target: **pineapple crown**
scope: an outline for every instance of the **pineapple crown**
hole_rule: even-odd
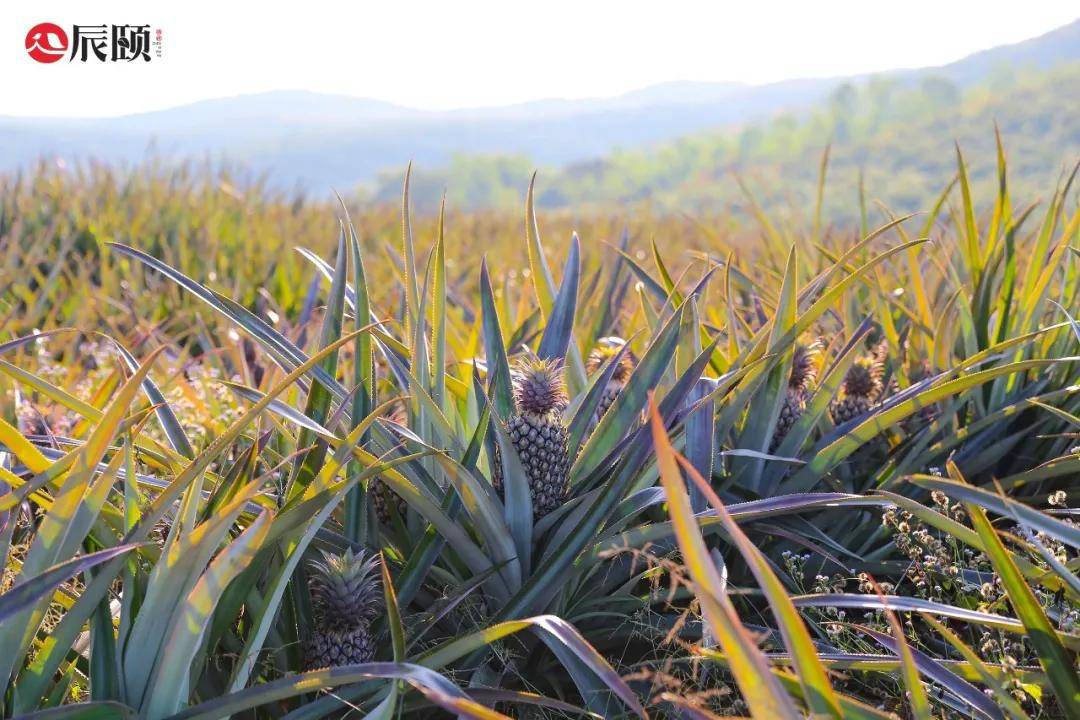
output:
[[[817,377],[817,358],[820,347],[820,341],[815,341],[809,345],[797,344],[793,353],[791,371],[789,379],[789,386],[791,390],[801,391],[805,390],[815,382]]]
[[[618,354],[626,343],[624,339],[614,336],[610,336],[598,339],[596,347],[589,354],[586,364],[586,369],[589,374],[596,373],[609,359]],[[625,383],[633,371],[636,365],[636,357],[628,350],[623,356],[611,377],[612,381],[619,383]]]
[[[881,388],[884,366],[881,358],[875,355],[857,358],[845,375],[843,382],[844,393],[849,396],[855,396],[868,398],[876,395]]]
[[[887,339],[883,338],[871,349],[871,354],[873,358],[883,366],[884,366],[888,359],[889,353],[889,344]]]
[[[561,411],[567,404],[568,400],[565,388],[562,364],[558,360],[527,359],[518,364],[514,384],[514,398],[519,412],[526,412],[542,415],[555,411]]]
[[[321,629],[332,631],[350,631],[360,627],[366,627],[380,613],[379,580],[376,574],[380,561],[379,555],[370,555],[362,551],[356,554],[350,549],[341,555],[323,552],[323,561],[311,561],[310,566],[311,573],[309,584],[316,621]]]

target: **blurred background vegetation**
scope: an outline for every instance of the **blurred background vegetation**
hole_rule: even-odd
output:
[[[973,158],[970,170],[973,185],[983,191],[994,184],[993,125],[999,128],[1015,159],[1010,165],[1017,194],[1029,199],[1052,184],[1065,165],[1080,149],[1080,122],[1070,109],[1080,85],[1080,63],[1069,62],[1045,72],[996,70],[976,85],[966,88],[942,75],[927,75],[913,87],[899,78],[882,77],[842,84],[808,114],[789,112],[737,129],[697,134],[651,148],[619,150],[606,157],[545,172],[538,204],[550,208],[653,204],[658,210],[702,212],[732,206],[740,208],[746,199],[736,179],[741,177],[765,207],[807,211],[813,206],[819,158],[826,145],[831,146],[828,216],[837,220],[857,218],[860,183],[896,212],[923,209],[955,171],[953,140],[959,142]],[[450,204],[461,208],[514,207],[520,203],[520,185],[534,163],[526,156],[458,156],[443,168],[418,172],[413,181],[419,208],[434,208],[445,187]],[[400,173],[384,173],[374,197],[387,202],[400,192]]]

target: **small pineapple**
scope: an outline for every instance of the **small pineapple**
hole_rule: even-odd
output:
[[[840,426],[864,415],[883,399],[886,392],[884,380],[885,368],[888,357],[888,346],[883,340],[867,355],[857,358],[847,372],[841,386],[841,396],[830,405],[830,413],[835,424]],[[885,437],[878,435],[862,445],[848,457],[848,465],[856,477],[870,477],[885,460],[889,450],[889,444]]]
[[[816,358],[820,345],[817,341],[810,345],[797,344],[794,350],[788,385],[770,445],[770,453],[775,450],[805,412],[807,398],[810,390],[816,381],[817,373],[817,363]]]
[[[389,524],[394,516],[405,517],[406,503],[379,478],[372,480],[369,487],[370,497],[375,509],[378,521],[382,524]]]
[[[589,423],[588,432],[591,433],[595,429],[603,415],[607,412],[625,386],[636,365],[636,357],[628,350],[623,356],[618,365],[614,370],[604,390],[595,412]],[[608,360],[619,352],[626,343],[622,338],[611,336],[598,339],[598,344],[589,354],[586,364],[586,369],[589,374],[596,374]]]
[[[884,367],[881,355],[875,352],[874,354],[857,358],[848,370],[841,385],[841,396],[830,406],[830,413],[835,424],[842,425],[868,412],[882,393],[883,387],[882,382]]]
[[[555,361],[543,360],[527,360],[518,367],[514,383],[515,412],[507,421],[507,431],[526,472],[535,516],[539,519],[564,503],[568,488],[568,473],[570,461],[568,450],[568,433],[562,418],[562,411],[567,403],[561,364]],[[497,451],[494,458],[493,484],[502,495],[502,477],[501,456]]]
[[[304,643],[304,665],[307,670],[370,662],[374,658],[375,646],[370,630],[371,621],[380,613],[379,583],[377,575],[379,557],[362,552],[354,554],[351,549],[340,555],[323,552],[323,562],[313,561],[310,565],[309,587],[316,626]]]

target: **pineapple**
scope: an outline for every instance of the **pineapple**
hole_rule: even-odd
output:
[[[793,355],[790,376],[782,407],[770,443],[770,453],[776,449],[805,411],[807,398],[817,376],[816,356],[819,348],[819,342],[808,345],[796,344]]]
[[[376,517],[381,524],[389,524],[394,516],[403,517],[406,509],[406,503],[381,480],[377,478],[370,483],[370,497],[375,509]]]
[[[568,491],[568,473],[570,461],[568,450],[568,433],[562,419],[562,411],[568,403],[560,363],[547,360],[526,360],[518,368],[514,382],[515,413],[507,420],[507,431],[526,472],[535,518],[542,517],[561,505]],[[493,483],[501,495],[503,491],[501,457],[497,450],[493,465]]]
[[[386,525],[395,517],[405,517],[405,501],[401,499],[400,495],[393,491],[379,478],[375,478],[370,485],[370,497],[375,507],[375,514],[381,525]]]
[[[885,365],[888,358],[886,341],[881,341],[870,354],[856,359],[847,372],[841,386],[841,396],[830,405],[830,413],[835,424],[840,426],[864,415],[883,399],[886,391],[884,380]],[[849,466],[857,477],[869,477],[886,458],[889,447],[887,440],[880,435],[864,443],[848,457]]]
[[[351,549],[340,555],[323,552],[324,560],[311,562],[309,585],[315,622],[314,629],[304,643],[304,665],[307,670],[370,662],[374,658],[375,646],[370,630],[371,622],[380,612],[379,582],[376,574],[379,566],[379,557],[361,552],[354,555]]]
[[[636,359],[631,352],[627,351],[623,356],[607,383],[595,412],[589,423],[588,432],[591,433],[625,386],[636,365]],[[612,336],[599,339],[597,345],[588,356],[586,369],[589,374],[596,374],[608,360],[619,352],[626,343],[622,338]]]
[[[835,424],[842,425],[868,412],[884,391],[882,382],[884,367],[883,359],[879,351],[873,354],[857,358],[848,370],[841,385],[841,396],[831,404],[830,413]]]

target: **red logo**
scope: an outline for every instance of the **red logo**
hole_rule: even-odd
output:
[[[31,28],[27,34],[25,42],[26,49],[31,58],[40,63],[52,63],[61,59],[66,53],[68,49],[68,36],[62,28],[55,24],[46,22],[38,24]]]

